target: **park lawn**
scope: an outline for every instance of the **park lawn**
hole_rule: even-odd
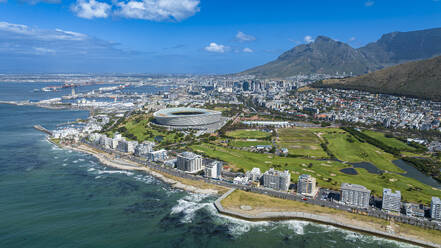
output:
[[[183,137],[177,137],[177,132],[166,132],[168,131],[163,132],[155,129],[150,126],[148,116],[138,115],[125,120],[119,127],[123,127],[123,126],[127,129],[127,133],[132,134],[137,137],[137,141],[141,142],[146,141],[151,141],[156,142],[154,138],[158,136],[162,136],[164,137],[161,143],[179,143]],[[116,130],[107,133],[108,137],[112,137],[116,131]],[[130,138],[127,139],[131,140]]]
[[[271,141],[261,140],[252,141],[242,140],[230,140],[229,145],[233,147],[248,147],[260,145],[270,145],[272,144]]]
[[[258,130],[247,129],[241,130],[243,129],[239,130],[229,131],[225,134],[229,137],[236,139],[262,139],[269,138],[271,135],[271,133],[265,132]]]
[[[373,138],[378,140],[391,147],[399,150],[408,151],[414,151],[417,149],[395,138],[387,138],[384,133],[367,130],[364,130],[363,133]]]
[[[359,141],[349,133],[329,133],[323,136],[328,140],[329,144],[327,145],[330,151],[335,155],[337,159],[348,162],[352,163],[365,162],[370,162],[378,168],[382,170],[393,172],[404,173],[404,171],[391,162],[396,159],[392,154],[387,153],[376,147],[372,145],[367,143],[363,143]]]
[[[277,170],[289,170],[291,173],[291,181],[296,182],[300,174],[309,174],[316,178],[319,186],[336,190],[340,190],[340,186],[343,182],[363,185],[374,192],[372,193],[380,197],[382,194],[383,186],[402,191],[403,199],[412,202],[429,204],[432,196],[441,196],[441,191],[436,190],[429,186],[407,177],[392,173],[385,173],[382,175],[372,174],[361,168],[357,168],[358,175],[350,175],[340,172],[341,169],[348,167],[348,165],[333,161],[320,161],[302,158],[284,157],[280,157],[269,154],[262,154],[216,146],[211,144],[192,145],[193,151],[203,153],[209,157],[227,162],[231,166],[237,169],[241,168],[248,171],[255,167],[260,168],[263,172],[274,166]],[[417,188],[421,190],[414,190]]]
[[[321,142],[320,138],[315,134],[313,128],[284,128],[277,130],[279,139],[278,144],[280,147],[288,149],[289,154],[294,155],[306,156],[311,157],[326,158],[328,156],[321,146],[320,147]]]

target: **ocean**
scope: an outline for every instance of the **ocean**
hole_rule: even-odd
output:
[[[213,205],[214,196],[190,193],[172,188],[168,185],[143,172],[123,171],[105,167],[93,156],[73,151],[61,149],[46,141],[45,134],[33,129],[33,125],[39,124],[50,129],[55,129],[57,124],[87,117],[88,113],[83,111],[51,110],[28,106],[0,105],[0,248],[103,247],[110,248],[133,247],[303,247],[414,247],[406,244],[328,226],[301,221],[265,222],[248,222],[218,215]],[[22,94],[33,89],[18,85],[9,92],[19,99],[23,98]],[[1,95],[5,95],[0,82]],[[9,95],[8,99],[1,100],[15,100]]]

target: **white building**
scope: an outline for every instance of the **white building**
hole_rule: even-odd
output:
[[[366,208],[369,206],[370,194],[372,192],[365,187],[361,185],[345,183],[342,183],[341,188],[341,202],[342,202],[348,205],[362,208]]]
[[[233,183],[235,184],[239,184],[244,185],[248,184],[248,178],[246,177],[238,177],[240,176],[236,177],[233,179]]]
[[[210,163],[205,166],[205,176],[209,178],[212,178],[217,179],[221,178],[222,164],[222,163],[218,161],[213,161],[215,162]]]
[[[163,148],[162,150],[154,151],[152,151],[147,154],[147,158],[151,161],[155,162],[160,161],[164,161],[168,158],[166,149],[165,151]]]
[[[441,202],[440,198],[436,197],[432,197],[431,206],[431,217],[432,219],[441,220]]]
[[[306,174],[303,174],[299,176],[299,177],[297,185],[297,193],[299,193],[306,196],[314,197],[317,193],[318,190],[316,186],[316,178],[315,178],[310,175]]]
[[[261,170],[260,169],[255,167],[251,171],[247,171],[246,173],[246,177],[248,177],[250,181],[256,181],[260,180],[260,179],[262,176]]]
[[[177,169],[184,171],[193,173],[202,170],[202,156],[196,154],[191,152],[183,152],[177,156]]]
[[[153,151],[154,143],[152,142],[147,141],[137,145],[134,152],[135,155],[141,157],[146,157],[149,152]]]
[[[420,208],[419,205],[410,203],[405,203],[404,206],[406,215],[409,217],[417,217],[422,218],[425,216],[425,212],[424,209]]]
[[[401,193],[400,191],[392,192],[392,190],[387,188],[384,188],[383,191],[383,196],[382,209],[390,211],[399,212],[400,212],[401,206]]]
[[[290,183],[290,179],[291,175],[290,174],[287,170],[283,172],[282,171],[278,171],[271,168],[270,170],[266,171],[263,175],[263,179],[264,187],[271,188],[277,190],[287,191],[289,189]]]

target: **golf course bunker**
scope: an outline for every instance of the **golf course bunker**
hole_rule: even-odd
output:
[[[354,168],[350,167],[349,168],[345,168],[340,170],[340,172],[342,172],[349,175],[357,175],[358,173]]]

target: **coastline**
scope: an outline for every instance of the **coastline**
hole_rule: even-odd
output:
[[[379,237],[420,246],[425,247],[431,247],[440,248],[441,244],[420,239],[417,235],[405,235],[400,233],[390,232],[380,229],[376,225],[358,220],[351,220],[337,214],[316,214],[303,211],[293,211],[289,210],[283,211],[274,211],[271,209],[261,208],[263,209],[256,210],[246,205],[242,205],[234,207],[229,206],[227,207],[221,203],[230,196],[237,189],[232,189],[217,199],[214,204],[219,213],[227,216],[253,222],[264,221],[274,221],[297,220],[312,222],[320,224],[329,225],[351,231],[373,235]]]
[[[114,168],[122,170],[133,171],[143,171],[150,174],[155,177],[164,182],[172,186],[172,187],[195,193],[202,194],[219,195],[219,190],[199,188],[194,186],[185,184],[179,181],[173,179],[169,177],[147,167],[143,166],[131,161],[118,158],[115,158],[110,155],[104,153],[98,152],[84,145],[81,145],[77,147],[68,146],[54,143],[48,139],[51,143],[56,145],[64,149],[68,149],[89,154],[95,157],[105,166]]]
[[[86,145],[82,145],[74,147],[55,143],[48,139],[49,142],[64,149],[68,149],[89,154],[97,158],[103,165],[121,170],[136,171],[143,171],[150,174],[173,187],[190,192],[201,194],[221,195],[214,203],[218,213],[224,215],[235,218],[253,222],[260,221],[302,220],[308,221],[321,224],[330,225],[348,230],[372,235],[384,238],[403,242],[425,247],[436,247],[441,248],[441,244],[437,244],[430,242],[417,239],[415,236],[398,235],[392,232],[390,233],[375,227],[368,222],[358,221],[359,225],[355,225],[344,219],[340,219],[336,220],[329,216],[322,214],[313,214],[305,212],[275,211],[264,211],[252,214],[245,211],[239,208],[234,209],[223,206],[221,202],[236,190],[233,188],[224,193],[219,190],[197,187],[183,183],[177,180],[171,178],[172,176],[163,174],[149,168],[128,160],[113,157],[109,154],[97,151]]]

